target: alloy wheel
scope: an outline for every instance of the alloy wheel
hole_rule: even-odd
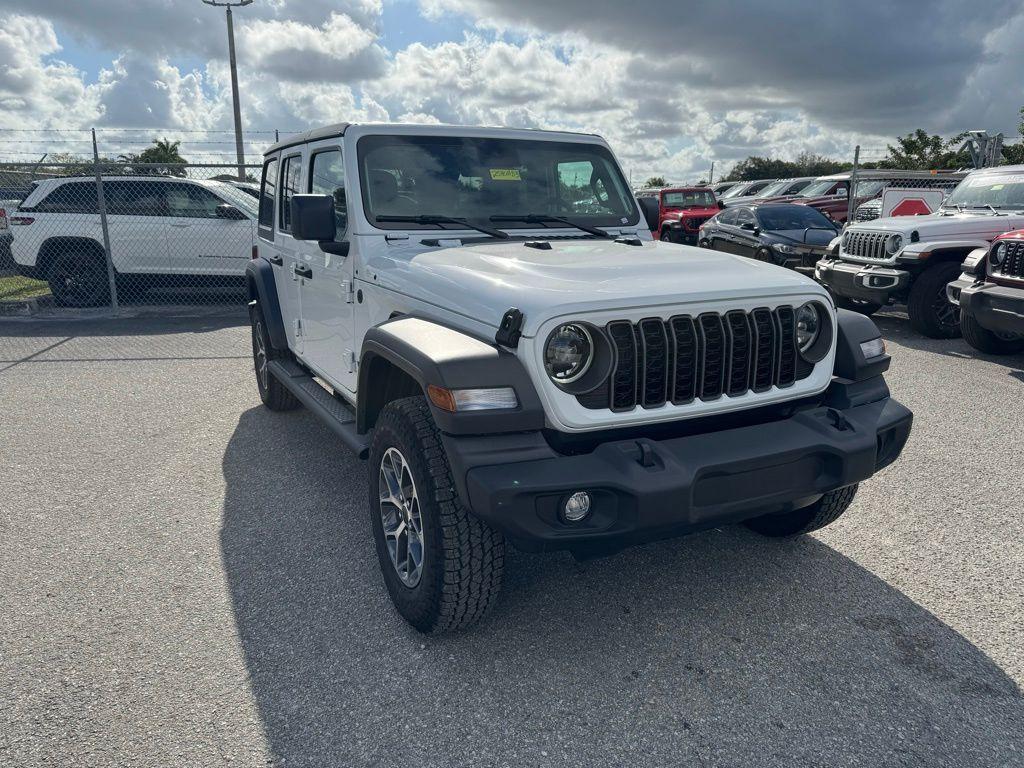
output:
[[[257,321],[254,331],[255,347],[255,367],[261,388],[265,391],[268,387],[268,358],[264,338],[262,323],[261,321]]]
[[[390,446],[382,457],[379,470],[380,513],[385,540],[392,564],[405,587],[413,588],[420,582],[424,558],[424,546],[422,520],[416,487],[409,465],[400,451]]]

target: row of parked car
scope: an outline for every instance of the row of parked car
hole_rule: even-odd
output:
[[[994,355],[1024,352],[1024,166],[1004,166],[965,173],[861,171],[851,192],[849,173],[817,178],[727,182],[710,187],[678,187],[638,191],[638,197],[658,200],[658,219],[650,218],[653,234],[665,241],[688,243],[792,268],[815,278],[832,292],[838,306],[870,315],[887,305],[905,302],[912,327],[931,338],[963,337],[975,348]],[[900,193],[894,214],[880,219],[884,190]],[[924,198],[938,190],[942,199],[933,212]],[[856,216],[847,223],[850,193],[854,195]]]

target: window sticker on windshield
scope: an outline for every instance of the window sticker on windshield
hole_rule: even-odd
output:
[[[521,181],[520,171],[517,169],[497,169],[493,168],[489,170],[491,179],[497,181]]]
[[[992,190],[1000,190],[1004,189],[1005,185],[1003,184],[997,184],[999,185],[994,185],[989,188]]]

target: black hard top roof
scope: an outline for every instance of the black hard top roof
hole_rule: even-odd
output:
[[[266,149],[263,155],[268,155],[289,147],[324,139],[342,137],[350,123],[336,123],[289,136]]]

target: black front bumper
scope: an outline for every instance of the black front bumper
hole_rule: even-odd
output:
[[[822,258],[817,264],[814,273],[814,278],[836,296],[860,300],[876,304],[886,305],[905,295],[908,291],[911,280],[911,272],[883,266],[857,264],[833,259]]]
[[[988,283],[979,283],[963,277],[947,285],[947,296],[953,304],[959,304],[962,312],[972,316],[981,327],[994,332],[1017,334],[1024,335],[1024,287],[1016,288]]]
[[[913,414],[890,397],[879,377],[882,399],[839,410],[822,405],[802,410],[785,419],[664,440],[634,439],[603,442],[590,452],[579,455],[558,454],[536,433],[485,437],[443,438],[463,501],[477,515],[525,550],[613,551],[637,543],[675,536],[775,512],[784,512],[812,504],[826,492],[865,480],[898,456],[909,436]],[[591,514],[582,523],[564,523],[559,515],[569,495],[583,489],[591,495]]]

